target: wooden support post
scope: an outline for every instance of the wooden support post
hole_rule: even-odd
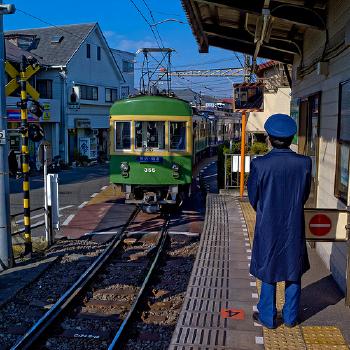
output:
[[[242,122],[241,141],[241,152],[240,171],[240,197],[243,198],[244,190],[244,185],[245,165],[245,144],[246,124],[246,113],[244,110],[242,113]]]

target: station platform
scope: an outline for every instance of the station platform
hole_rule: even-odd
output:
[[[349,349],[350,325],[350,309],[345,306],[344,296],[337,287],[329,272],[315,252],[310,248],[309,253],[311,268],[303,277],[300,317],[300,324],[293,328],[288,328],[281,324],[274,330],[264,328],[253,321],[252,315],[258,301],[260,282],[249,274],[251,255],[251,246],[253,238],[255,221],[255,213],[247,200],[240,200],[238,196],[207,194],[207,212],[199,248],[181,312],[168,350],[255,349],[340,349]],[[277,306],[280,311],[283,305],[284,285],[280,282],[277,289]]]

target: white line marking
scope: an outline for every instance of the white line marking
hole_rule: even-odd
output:
[[[251,260],[251,256],[247,256],[247,259],[250,260]]]
[[[107,184],[106,186],[101,187],[101,191],[103,191],[108,188]]]
[[[249,241],[249,238],[247,237],[246,236],[245,241]]]
[[[258,293],[252,293],[252,298],[254,299],[258,299]]]
[[[249,273],[249,276],[253,277],[253,275]]]
[[[256,344],[263,345],[264,344],[264,340],[263,337],[259,336],[256,336],[255,339]]]
[[[99,232],[88,232],[84,234],[84,236],[95,235],[102,235],[113,234],[117,234],[120,232],[118,231],[103,231]]]
[[[39,214],[32,216],[31,215],[31,220],[41,217],[45,215],[45,213],[41,213],[43,214]],[[67,206],[59,208],[59,212],[60,211],[73,207],[73,205],[68,205],[70,206]],[[23,221],[25,220],[21,219],[15,222],[18,224],[25,222]]]
[[[250,263],[246,264],[248,265],[249,268],[251,264]]]
[[[88,204],[88,201],[86,201],[82,203],[77,207],[80,209],[84,207],[84,206]]]
[[[262,325],[258,323],[254,322],[254,326],[258,327],[262,327]]]
[[[257,306],[255,304],[253,307],[253,311],[256,312],[258,312]]]
[[[217,176],[217,173],[215,174],[203,176],[203,178],[208,178]]]
[[[309,227],[320,228],[330,228],[331,226],[331,224],[310,224]]]
[[[168,234],[171,235],[179,235],[194,236],[199,236],[200,234],[201,233],[193,232],[177,231],[168,231]]]
[[[251,249],[246,249],[246,250],[247,253],[251,253],[252,252]]]
[[[75,214],[71,214],[71,216],[70,214],[62,224],[62,226],[66,226],[70,223],[73,218],[74,218]]]
[[[249,243],[245,243],[245,246],[250,246],[250,244]]]
[[[256,287],[256,282],[254,281],[255,282],[250,282],[250,286],[252,287]]]
[[[94,193],[89,197],[93,198],[97,196],[98,194],[99,193]]]

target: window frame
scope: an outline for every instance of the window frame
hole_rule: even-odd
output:
[[[341,153],[342,145],[350,149],[350,138],[347,140],[341,138],[341,131],[342,125],[341,121],[342,117],[342,98],[343,86],[350,83],[350,79],[348,79],[339,83],[339,90],[338,109],[337,128],[336,161],[335,175],[334,188],[334,196],[339,200],[346,205],[349,205],[349,192],[350,162],[350,152],[349,150],[347,169],[348,182],[347,185],[346,192],[341,191],[340,187],[341,183]]]
[[[118,88],[105,88],[105,102],[109,103],[113,103],[119,99],[118,92]],[[107,98],[107,90],[110,90],[110,97],[111,97],[109,101]],[[116,93],[116,97],[117,98],[113,99],[113,91],[117,92]]]
[[[90,59],[91,57],[91,45],[87,43],[86,46],[86,58]]]
[[[169,146],[168,144],[169,151],[176,152],[187,152],[187,139],[188,125],[188,121],[176,121],[170,120],[168,123],[168,138]],[[185,147],[182,149],[171,148],[171,123],[184,123],[185,125]]]
[[[40,98],[45,99],[53,99],[53,80],[51,79],[37,79],[36,82],[36,88],[38,91],[40,95]],[[46,87],[45,85],[46,92],[45,96],[42,95],[39,90],[38,86],[38,82],[45,82]],[[50,93],[47,93],[48,92]]]
[[[79,98],[80,100],[93,101],[98,101],[99,97],[98,88],[98,86],[89,85],[81,84],[77,84],[77,85],[79,88]],[[91,98],[88,98],[88,88],[91,88]],[[85,95],[84,97],[82,92],[84,88],[85,90],[86,88]],[[96,98],[94,98],[94,88],[96,93]]]
[[[166,143],[167,138],[166,136],[167,130],[166,125],[166,121],[164,120],[139,120],[135,119],[134,122],[133,139],[134,137],[134,147],[135,151],[138,151],[143,150],[143,146],[139,147],[137,147],[136,128],[136,123],[140,122],[141,123],[147,123],[151,122],[160,123],[164,123],[164,148],[154,147],[146,147],[152,149],[152,152],[166,152],[168,148],[167,144]],[[148,152],[147,148],[145,151]]]
[[[121,99],[125,99],[128,98],[128,97],[130,93],[130,88],[127,84],[127,86],[121,86],[120,97]],[[123,92],[123,90],[126,90],[127,92],[127,93],[124,97]]]
[[[132,140],[132,134],[133,130],[132,125],[133,127],[132,121],[128,120],[115,120],[114,123],[114,141],[113,139],[114,144],[114,148],[115,152],[131,152],[133,143]],[[130,146],[129,148],[125,148],[117,149],[116,138],[116,127],[117,123],[129,123],[130,127],[130,136],[129,134],[130,142]]]

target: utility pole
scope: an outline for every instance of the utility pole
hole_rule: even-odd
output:
[[[1,0],[0,1],[0,209],[0,271],[5,269],[11,267],[13,263],[11,230],[10,219],[10,207],[9,184],[8,154],[7,135],[7,116],[5,90],[5,55],[3,25],[3,15],[7,14],[11,14],[15,12],[15,9],[14,5],[3,5]]]

